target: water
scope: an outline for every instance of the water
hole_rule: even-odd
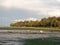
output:
[[[2,37],[1,39],[0,37],[0,45],[23,45],[24,41],[23,43],[23,39],[13,38],[6,38]]]
[[[24,45],[25,44],[25,40],[28,39],[33,39],[37,38],[35,39],[40,38],[43,40],[45,39],[43,38],[55,37],[60,37],[60,33],[53,33],[49,34],[51,33],[41,34],[27,34],[21,33],[23,34],[17,33],[0,33],[0,45]],[[57,42],[60,42],[60,38],[59,40],[49,39],[46,39],[46,40],[55,42],[53,41]],[[57,45],[58,45],[58,44],[57,43]],[[59,43],[59,45],[60,45],[60,44]]]
[[[47,38],[47,39],[44,39],[45,38],[37,40],[35,39],[35,40],[31,39],[30,41],[28,41],[28,43],[27,43],[27,41],[26,41],[26,44],[25,44],[25,41],[24,41],[25,39],[14,38],[13,40],[12,38],[0,38],[0,45],[27,45],[27,44],[30,45],[33,44],[33,45],[41,44],[41,45],[60,45],[60,38],[59,39],[49,39]],[[35,41],[36,43],[34,43]],[[46,41],[43,41],[46,40]],[[32,43],[30,44],[30,43]],[[40,41],[41,40],[41,41]],[[44,42],[45,42],[45,43]],[[48,42],[48,43],[47,43]],[[34,44],[33,43],[34,43]],[[44,44],[43,43],[44,43]]]

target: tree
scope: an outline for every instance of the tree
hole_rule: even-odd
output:
[[[11,27],[60,27],[60,17],[50,17],[46,18],[42,18],[39,22],[38,20],[36,21],[22,21],[10,24]]]

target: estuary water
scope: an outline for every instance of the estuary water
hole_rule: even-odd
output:
[[[4,31],[0,30],[0,45],[24,45],[25,44],[25,40],[28,39],[33,39],[37,38],[35,39],[39,38],[44,39],[44,38],[53,37],[59,37],[60,39],[60,32],[51,32],[45,33],[47,32],[43,33],[37,33],[35,32],[37,31],[32,31],[36,33],[33,34],[34,33],[29,33],[29,31],[24,30],[26,31],[20,31],[16,30],[18,31],[14,30],[16,31],[10,30],[11,31],[3,30]],[[21,33],[22,32],[26,32],[25,33]],[[52,41],[50,39],[47,40]],[[19,32],[20,32],[20,33],[16,33]],[[60,42],[59,39],[58,41]],[[38,30],[37,32],[39,32]],[[7,32],[8,32],[8,33],[7,34]],[[14,33],[13,34],[13,32],[14,32]]]

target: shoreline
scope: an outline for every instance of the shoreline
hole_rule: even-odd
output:
[[[56,31],[58,30],[59,32],[60,29],[56,27],[57,28],[53,28],[45,27],[0,27],[0,30],[55,30],[53,31],[57,30]]]

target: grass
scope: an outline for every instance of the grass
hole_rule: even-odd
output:
[[[54,28],[42,27],[0,27],[0,30],[60,30],[59,28]]]

